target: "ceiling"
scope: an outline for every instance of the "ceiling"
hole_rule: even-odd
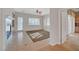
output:
[[[50,13],[50,9],[48,8],[15,8],[14,9],[16,12],[20,12],[29,14],[40,15],[46,15]],[[36,10],[41,11],[41,14],[37,13]]]

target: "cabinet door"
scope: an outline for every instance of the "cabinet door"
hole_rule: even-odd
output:
[[[79,16],[76,16],[75,27],[75,32],[78,33],[79,33]]]

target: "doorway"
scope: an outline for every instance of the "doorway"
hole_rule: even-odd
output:
[[[73,15],[68,15],[68,34],[75,33],[75,17],[71,16]]]
[[[7,49],[11,42],[12,38],[12,17],[11,16],[7,16],[4,18],[5,22],[5,27],[4,25],[5,29],[5,35],[4,33],[5,37],[4,35],[5,39],[5,49]]]

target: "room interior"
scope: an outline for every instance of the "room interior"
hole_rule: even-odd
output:
[[[3,51],[70,51],[79,50],[79,39],[78,41],[79,37],[79,9],[77,8],[0,8],[0,16],[1,14],[0,21],[0,50]]]

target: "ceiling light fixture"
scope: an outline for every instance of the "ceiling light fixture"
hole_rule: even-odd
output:
[[[37,15],[38,14],[42,14],[42,11],[38,10],[36,10]]]

